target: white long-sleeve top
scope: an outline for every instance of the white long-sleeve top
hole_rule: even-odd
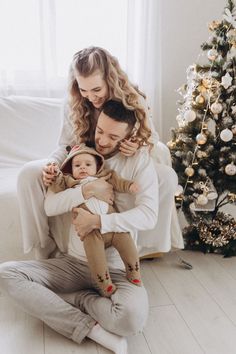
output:
[[[135,155],[131,157],[126,157],[119,153],[105,161],[105,168],[110,168],[115,170],[122,177],[127,179],[136,181],[140,187],[140,192],[135,195],[124,193],[116,193],[115,200],[117,206],[120,213],[109,214],[101,215],[101,233],[112,232],[130,232],[137,243],[137,232],[140,230],[149,230],[154,228],[157,222],[159,201],[157,174],[155,170],[154,165],[147,148],[143,147],[137,151]],[[85,202],[82,192],[80,186],[60,192],[55,194],[51,191],[48,192],[45,201],[45,210],[48,216],[58,215],[70,211],[75,207]],[[118,268],[124,268],[117,251],[112,246],[106,250],[107,259],[109,267]],[[82,243],[78,241],[77,246],[79,248],[77,254],[78,258],[85,260],[85,256]],[[74,233],[74,226],[71,226],[70,234]],[[148,232],[143,234],[143,237],[148,237]]]

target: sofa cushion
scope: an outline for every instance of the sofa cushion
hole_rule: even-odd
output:
[[[21,96],[10,96],[8,97],[0,97],[0,154],[0,167],[14,167],[21,166],[27,161],[45,158],[55,149],[60,129],[63,112],[63,100],[52,98],[40,98]]]

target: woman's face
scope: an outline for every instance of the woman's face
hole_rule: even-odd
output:
[[[81,95],[86,98],[92,103],[95,108],[101,108],[106,100],[108,99],[108,86],[104,79],[103,80],[102,74],[98,71],[95,72],[95,73],[87,77],[84,77],[78,74],[75,75],[79,88]]]

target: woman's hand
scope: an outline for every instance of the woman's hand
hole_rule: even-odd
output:
[[[119,149],[124,156],[133,156],[136,152],[139,147],[139,146],[138,142],[132,141],[132,139],[129,140],[125,139],[120,143],[120,145]]]
[[[106,202],[112,205],[114,200],[114,193],[112,185],[106,181],[110,178],[110,174],[107,174],[109,175],[100,178],[94,181],[90,182],[86,184],[82,187],[82,192],[85,199],[88,199],[92,197],[96,197],[98,199]]]
[[[43,168],[42,177],[44,185],[47,187],[51,185],[54,179],[57,175],[59,170],[59,166],[56,163],[52,162],[54,163],[49,163],[45,166]]]
[[[82,241],[84,240],[85,236],[95,229],[100,229],[101,225],[100,224],[100,219],[99,215],[95,215],[81,208],[73,208],[72,213],[72,223],[75,225],[75,229],[77,233],[81,240]]]

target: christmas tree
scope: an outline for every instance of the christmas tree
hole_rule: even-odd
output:
[[[236,204],[236,7],[234,1],[228,0],[221,21],[213,21],[208,26],[211,35],[206,42],[202,44],[201,61],[190,66],[187,70],[187,83],[178,90],[181,96],[178,106],[179,113],[176,118],[179,127],[172,130],[172,139],[167,144],[171,153],[173,166],[179,176],[179,187],[176,196],[177,208],[181,208],[189,225],[183,229],[183,234],[185,241],[185,248],[219,253],[229,256],[236,255],[236,220],[230,215],[222,211],[221,207],[229,203]]]

